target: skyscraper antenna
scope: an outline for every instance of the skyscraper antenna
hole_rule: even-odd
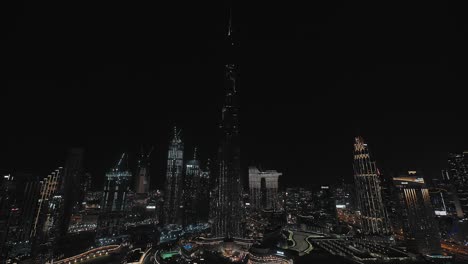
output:
[[[232,7],[230,7],[229,10],[229,16],[228,29],[227,36],[230,37],[232,33]]]
[[[147,157],[151,157],[150,156],[154,149],[154,147],[153,145],[150,149],[150,150],[147,155]]]

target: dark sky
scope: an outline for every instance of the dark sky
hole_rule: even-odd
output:
[[[242,158],[244,165],[257,164],[284,172],[283,182],[288,185],[334,183],[341,177],[352,180],[352,137],[358,133],[365,136],[383,172],[408,168],[422,168],[428,176],[437,175],[446,162],[447,151],[458,152],[468,149],[467,95],[468,23],[462,8],[444,3],[435,4],[389,3],[288,5],[284,0],[282,4],[234,5],[233,14],[238,49],[235,56],[239,65],[239,93],[241,97],[241,118]],[[43,175],[62,165],[67,147],[78,146],[86,147],[86,166],[99,183],[123,150],[135,154],[141,144],[156,146],[152,170],[155,186],[161,187],[169,134],[174,123],[182,128],[188,157],[196,144],[203,158],[215,157],[217,145],[217,130],[223,98],[223,65],[227,59],[224,37],[228,6],[220,0],[216,6],[198,1],[153,4],[121,3],[51,1],[30,3],[15,1],[10,8],[4,50],[7,58],[1,62],[6,68],[6,93],[1,97],[3,142],[0,172],[30,170]]]

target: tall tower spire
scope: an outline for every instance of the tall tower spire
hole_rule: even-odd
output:
[[[230,6],[229,11],[229,17],[228,28],[227,35],[229,38],[232,34],[232,9]]]
[[[239,105],[236,87],[236,66],[232,60],[233,58],[232,53],[235,51],[231,48],[233,45],[232,12],[229,8],[229,21],[227,27],[227,40],[230,45],[226,50],[229,59],[225,65],[225,102],[222,111],[221,127],[222,136],[218,152],[218,161],[217,184],[215,191],[216,196],[213,211],[213,233],[215,237],[231,238],[243,236],[241,227],[242,215],[242,201],[241,196],[242,188],[241,184],[240,153],[239,116]]]
[[[177,224],[181,222],[181,198],[183,179],[183,156],[184,146],[179,134],[181,131],[174,127],[174,134],[169,144],[166,176],[164,206],[164,224]]]
[[[374,234],[385,235],[390,233],[390,228],[382,198],[381,190],[380,177],[376,164],[369,152],[368,146],[364,141],[362,137],[355,137],[354,150],[354,162],[353,166],[354,170],[354,177],[357,195],[361,216],[362,227],[364,234]]]

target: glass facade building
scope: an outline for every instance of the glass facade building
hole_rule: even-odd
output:
[[[386,213],[382,198],[380,174],[376,166],[376,162],[372,158],[369,151],[368,146],[364,141],[362,137],[356,137],[354,145],[354,177],[356,189],[356,194],[359,206],[363,234],[374,235],[372,234],[378,235],[389,234],[391,230],[388,223],[388,219]]]

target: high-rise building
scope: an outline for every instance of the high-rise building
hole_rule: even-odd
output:
[[[236,66],[231,60],[225,66],[225,86],[226,88],[225,101],[222,111],[222,118],[220,126],[222,133],[222,137],[218,153],[217,184],[215,196],[216,201],[214,204],[214,217],[212,227],[212,232],[215,237],[222,237],[226,238],[239,237],[243,237],[241,224],[242,220],[242,190],[241,177],[240,154],[239,114],[239,104],[236,83],[237,74]],[[232,37],[231,18],[230,18],[227,36],[229,47],[233,47],[234,43]]]
[[[30,237],[33,239],[33,254],[38,262],[43,262],[51,260],[57,252],[54,251],[59,245],[59,241],[61,234],[62,221],[65,213],[64,206],[64,196],[60,189],[63,178],[63,168],[59,167],[45,178],[42,180],[41,185],[40,192],[35,211],[35,215]]]
[[[16,193],[16,183],[13,176],[11,174],[7,175],[4,175],[3,178],[0,178],[0,259],[6,259],[8,255],[8,249],[7,244],[9,236],[10,226],[12,223],[16,209],[15,203]]]
[[[185,168],[185,172],[183,193],[184,215],[184,225],[195,224],[197,221],[198,198],[200,189],[200,179],[201,173],[200,162],[196,156],[196,147],[194,151],[194,156],[192,160],[187,161]]]
[[[249,185],[250,195],[251,207],[257,209],[255,210],[260,210],[264,209],[269,210],[278,210],[278,178],[283,174],[278,172],[275,170],[271,170],[261,171],[256,167],[249,167]]]
[[[84,179],[82,183],[82,187],[84,195],[83,200],[84,202],[84,198],[88,192],[94,191],[93,189],[93,185],[92,174],[88,172],[84,174]]]
[[[369,151],[368,146],[364,141],[362,137],[356,137],[354,145],[354,177],[356,188],[356,194],[359,206],[363,234],[374,234],[379,235],[388,234],[391,232],[382,198],[381,187],[380,174],[375,162],[372,158]]]
[[[131,181],[132,175],[128,168],[127,161],[127,157],[126,153],[123,153],[118,163],[107,173],[105,178],[103,198],[101,202],[101,210],[105,212],[122,211],[126,211],[127,198],[127,194],[129,191],[129,186]]]
[[[330,227],[336,223],[337,217],[337,213],[333,187],[328,185],[321,185],[319,190],[316,190],[313,195],[314,197],[314,202],[315,220],[318,225],[324,227]]]
[[[199,222],[207,222],[209,218],[210,210],[210,206],[206,206],[210,204],[210,192],[212,188],[211,178],[210,159],[201,168],[200,175],[199,184],[198,182],[199,187],[197,189],[198,194],[197,201],[197,217]]]
[[[461,243],[468,241],[468,151],[465,151],[461,154],[448,153],[448,167],[442,171],[441,179],[433,179],[434,186],[431,197],[435,211],[439,221],[441,233],[443,237],[455,240]]]
[[[424,177],[415,171],[408,171],[408,173],[392,179],[397,190],[398,199],[400,203],[400,219],[402,223],[403,234],[408,247],[413,252],[424,254],[441,254],[440,237],[437,224],[435,220],[435,215],[432,207],[428,189],[425,184]]]
[[[64,214],[62,219],[60,219],[60,225],[59,229],[60,233],[60,236],[64,236],[67,232],[72,214],[80,209],[84,198],[84,192],[83,188],[77,188],[77,186],[83,186],[84,181],[83,160],[84,153],[84,149],[80,148],[73,148],[68,151],[68,155],[65,164],[63,177],[61,181],[61,185],[59,189],[64,200]]]
[[[99,244],[101,239],[120,235],[125,228],[124,224],[126,219],[128,209],[128,194],[130,190],[130,186],[132,177],[132,173],[129,171],[127,162],[128,162],[127,154],[123,153],[117,164],[106,174],[105,179],[103,195],[101,201],[101,210],[97,222],[97,237]]]
[[[358,219],[356,215],[356,208],[357,206],[355,196],[355,184],[348,184],[343,181],[334,189],[335,204],[337,215],[338,220],[341,222],[353,225],[358,225]]]
[[[356,209],[355,193],[354,191],[355,187],[353,184],[349,184],[342,181],[339,185],[334,188],[335,206],[338,209],[345,209],[349,211],[355,211]]]
[[[450,153],[448,160],[448,168],[442,172],[443,176],[443,182],[446,184],[447,190],[451,197],[449,204],[449,207],[454,208],[457,217],[460,219],[468,218],[468,151],[466,151],[461,154],[456,154]]]
[[[180,133],[175,126],[174,129],[174,134],[172,139],[169,144],[167,166],[165,187],[164,212],[164,224],[182,224],[182,215],[183,205],[182,201],[183,175],[183,158],[184,146],[180,137]]]
[[[26,258],[31,255],[31,249],[32,243],[35,238],[30,236],[35,219],[41,185],[40,178],[31,174],[20,172],[6,175],[0,179],[0,254],[0,259],[9,261],[14,258]]]
[[[145,153],[144,149],[142,148],[139,159],[138,160],[137,172],[135,186],[135,192],[138,194],[147,194],[149,193],[150,183],[150,175],[149,171],[150,165],[150,159],[149,159],[153,149],[152,149],[148,152]]]

